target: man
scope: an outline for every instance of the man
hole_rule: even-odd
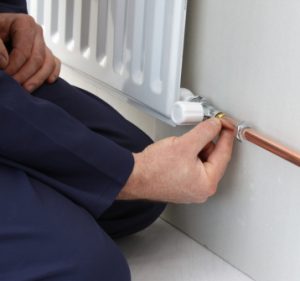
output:
[[[0,5],[0,114],[0,126],[1,130],[0,149],[0,280],[10,281],[29,280],[62,281],[69,280],[76,281],[89,280],[129,281],[130,274],[126,261],[112,239],[136,232],[150,225],[163,211],[166,202],[183,203],[201,203],[216,192],[216,187],[225,170],[230,158],[233,142],[233,133],[223,129],[219,120],[212,119],[202,123],[181,137],[168,138],[153,144],[149,137],[127,121],[106,103],[83,90],[73,87],[58,77],[60,64],[44,43],[41,29],[26,13],[26,2],[21,0],[1,0]],[[211,141],[218,136],[215,146]]]

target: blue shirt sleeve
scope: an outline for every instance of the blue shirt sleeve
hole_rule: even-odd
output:
[[[52,187],[82,206],[97,218],[105,210],[109,207],[125,184],[133,168],[134,160],[131,152],[123,148],[112,141],[92,131],[54,104],[28,94],[16,81],[0,70],[0,128],[1,132],[0,143],[0,163],[19,168],[34,177]]]
[[[27,13],[27,5],[26,0],[0,0],[0,12],[3,13]]]

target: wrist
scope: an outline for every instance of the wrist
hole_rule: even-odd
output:
[[[134,163],[134,165],[131,173],[126,183],[120,192],[117,197],[118,200],[132,200],[147,199],[144,192],[145,187],[143,177],[146,174],[142,171],[141,158],[143,157],[142,153],[133,153]]]

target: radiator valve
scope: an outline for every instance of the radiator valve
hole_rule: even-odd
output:
[[[173,122],[177,125],[192,125],[200,122],[208,118],[214,117],[221,113],[221,111],[217,109],[204,98],[200,96],[196,96],[192,94],[193,93],[186,89],[181,89],[181,101],[176,102],[173,107],[171,116]]]

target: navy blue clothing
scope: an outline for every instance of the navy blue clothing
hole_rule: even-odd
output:
[[[56,83],[49,85],[45,85],[37,90],[34,95],[57,105],[95,133],[105,137],[131,152],[140,152],[153,141],[144,133],[131,123],[129,122],[110,106],[102,100],[86,91],[72,87],[60,78]],[[165,204],[156,203],[144,201],[114,201],[111,207],[104,211],[97,220],[101,226],[111,237],[116,238],[128,235],[136,232],[144,228],[150,224],[157,218],[164,208]],[[120,158],[117,155],[116,160]]]
[[[102,100],[82,90],[71,86],[61,79],[50,85],[44,85],[31,96],[15,81],[0,70],[0,126],[3,138],[0,139],[0,212],[4,219],[0,220],[0,280],[18,281],[23,280],[35,280],[58,281],[71,280],[78,281],[85,280],[96,281],[100,280],[121,281],[130,280],[130,275],[126,261],[110,237],[118,237],[130,234],[140,230],[151,224],[160,214],[164,208],[164,204],[138,201],[126,202],[114,201],[116,195],[122,187],[132,169],[132,157],[130,151],[139,152],[152,142],[150,138],[126,120]],[[112,153],[110,158],[108,152]]]
[[[27,13],[27,5],[25,0],[1,0],[0,3],[0,12],[4,12],[21,13]]]
[[[133,168],[132,152],[139,152],[152,142],[150,138],[128,121],[102,100],[83,90],[74,87],[61,79],[50,85],[44,85],[30,95],[15,81],[0,70],[0,215],[0,281],[130,281],[130,273],[126,261],[112,239],[136,232],[148,226],[160,215],[166,205],[160,203],[137,201],[115,201],[116,197],[127,180]],[[27,12],[26,2],[21,0],[0,1],[0,12]]]
[[[59,107],[42,99],[29,95],[19,84],[2,72],[0,72],[0,126],[3,133],[0,139],[0,148],[1,162],[6,163],[6,160],[13,161],[16,167],[20,168],[29,174],[47,183],[60,192],[69,197],[72,192],[72,201],[84,207],[97,218],[110,205],[126,182],[133,165],[133,158],[130,151],[121,147],[106,137],[92,131]],[[61,80],[56,83],[56,87],[60,90],[51,94],[58,95],[64,91],[73,91],[75,96],[77,91]],[[101,181],[101,189],[98,187]]]
[[[1,214],[0,225],[0,281],[7,281],[101,281],[130,281],[130,274],[126,261],[114,243],[98,225],[90,214],[63,195],[57,192],[48,185],[34,178],[27,175],[24,171],[9,167],[5,165],[0,165],[0,210]]]

